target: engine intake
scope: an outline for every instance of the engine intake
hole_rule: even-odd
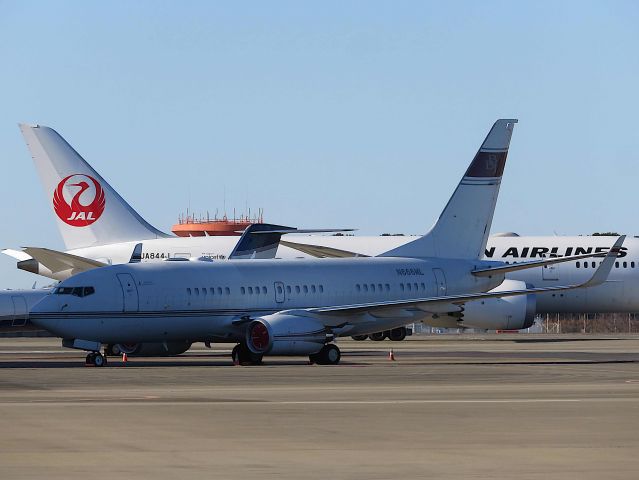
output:
[[[250,323],[246,331],[246,343],[249,349],[254,353],[262,355],[310,355],[319,352],[326,342],[332,340],[331,336],[327,334],[326,329],[322,323],[313,318],[300,315],[277,313],[256,319]]]

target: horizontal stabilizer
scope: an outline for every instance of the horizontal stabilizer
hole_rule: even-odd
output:
[[[365,257],[369,256],[361,254],[344,250],[328,247],[309,244],[302,244],[281,240],[279,245],[285,246],[317,258],[342,258]]]
[[[253,258],[265,259],[274,258],[280,243],[282,235],[296,233],[326,233],[352,231],[354,229],[299,229],[292,227],[268,224],[256,223],[248,226],[244,231],[238,242],[229,257],[229,259],[255,259]]]
[[[73,270],[74,274],[84,271],[99,267],[106,266],[107,264],[95,260],[45,248],[31,247],[26,247],[22,250],[36,261],[48,268],[51,272],[55,273],[67,270]]]

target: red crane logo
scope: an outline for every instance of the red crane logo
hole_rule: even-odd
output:
[[[73,174],[66,177],[60,181],[53,195],[53,203],[54,209],[59,218],[67,224],[76,227],[84,227],[92,224],[99,219],[103,212],[105,207],[105,195],[103,189],[98,181],[89,175],[79,174]],[[64,196],[64,187],[80,187],[68,204]],[[87,197],[93,193],[93,197],[88,205],[80,202],[81,197],[86,203]],[[93,184],[93,189],[91,187],[87,180]],[[93,190],[89,192],[83,196],[87,190]],[[74,183],[70,183],[72,177]]]

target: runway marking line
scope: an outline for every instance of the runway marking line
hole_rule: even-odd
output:
[[[258,399],[252,400],[235,401],[234,399],[222,400],[177,400],[173,399],[165,401],[158,397],[141,397],[120,398],[112,400],[96,398],[74,399],[69,401],[59,400],[41,400],[6,402],[0,402],[1,407],[15,406],[19,407],[34,406],[96,406],[104,407],[104,405],[117,406],[138,404],[147,406],[151,405],[160,406],[165,405],[169,406],[182,405],[237,405],[246,406],[251,403],[262,406],[269,405],[275,406],[282,405],[388,405],[453,404],[530,404],[557,403],[584,403],[607,402],[639,402],[639,398],[630,397],[610,398],[603,397],[583,398],[549,398],[515,399],[444,399],[366,400],[302,400],[296,401],[284,400],[280,401],[262,400]]]

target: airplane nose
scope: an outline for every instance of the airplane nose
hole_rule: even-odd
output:
[[[33,306],[30,311],[30,319],[33,324],[53,333],[54,332],[59,321],[50,315],[52,312],[53,303],[51,297],[47,296]]]

